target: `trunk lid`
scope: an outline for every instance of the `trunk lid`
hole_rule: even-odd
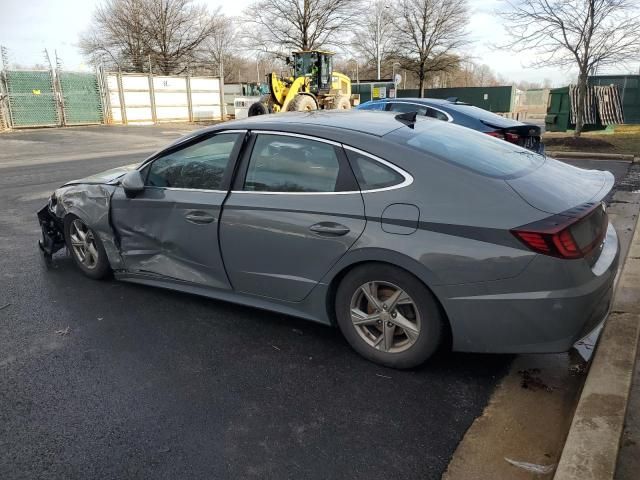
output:
[[[506,180],[509,185],[528,203],[536,209],[552,214],[564,213],[578,206],[591,202],[601,201],[607,195],[614,185],[614,177],[609,171],[589,170],[581,169],[547,157],[544,163],[537,169],[526,175],[513,179]]]
[[[482,120],[482,123],[492,128],[495,128],[503,131],[504,132],[514,133],[520,136],[525,137],[539,137],[541,134],[541,128],[535,125],[524,124],[518,123],[515,124],[507,119],[503,122],[497,121],[488,121]]]

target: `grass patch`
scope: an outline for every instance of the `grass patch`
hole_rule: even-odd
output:
[[[616,126],[614,133],[604,134],[597,132],[588,132],[584,133],[578,138],[573,137],[573,132],[548,132],[543,135],[543,141],[547,150],[560,151],[569,151],[591,153],[607,153],[630,154],[640,156],[640,125],[623,125],[621,126]]]

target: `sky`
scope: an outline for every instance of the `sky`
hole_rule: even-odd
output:
[[[46,64],[43,49],[47,48],[55,63],[54,52],[56,51],[65,69],[72,70],[90,69],[76,46],[79,34],[88,28],[94,8],[102,0],[0,0],[0,44],[8,48],[10,63],[28,67],[37,63]],[[502,0],[469,0],[470,11],[469,30],[471,43],[465,48],[465,52],[473,57],[475,62],[489,65],[492,70],[510,81],[521,81],[540,82],[549,78],[554,86],[566,85],[575,77],[575,73],[554,68],[532,68],[527,66],[533,59],[532,55],[495,50],[492,46],[504,42],[506,35],[500,19],[495,15],[495,10]],[[219,6],[226,15],[239,15],[250,4],[252,0],[209,0],[204,2],[212,8]]]

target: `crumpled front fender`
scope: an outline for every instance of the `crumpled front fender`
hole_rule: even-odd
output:
[[[98,235],[104,247],[112,269],[116,270],[124,268],[124,263],[121,257],[116,234],[110,223],[110,207],[111,197],[117,186],[112,185],[95,184],[80,184],[63,187],[55,191],[49,203],[38,212],[38,217],[43,233],[41,247],[45,253],[51,255],[64,246],[64,218],[69,214],[73,214],[79,218]]]

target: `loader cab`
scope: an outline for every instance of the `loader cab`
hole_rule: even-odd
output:
[[[333,53],[322,51],[301,51],[297,52],[293,52],[292,66],[294,71],[294,79],[302,76],[310,78],[311,92],[316,95],[319,93],[328,93],[331,87],[333,66],[332,61]]]

